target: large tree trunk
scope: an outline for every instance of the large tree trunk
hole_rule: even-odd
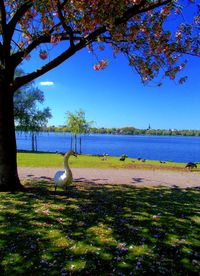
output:
[[[20,182],[17,171],[16,150],[16,146],[15,129],[14,123],[13,100],[13,95],[10,89],[9,83],[0,75],[0,191],[13,191],[21,189],[23,187]]]

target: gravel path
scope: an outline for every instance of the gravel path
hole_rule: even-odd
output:
[[[82,169],[74,168],[72,170],[75,183],[76,182],[87,182],[97,184],[129,184],[137,186],[157,186],[161,185],[166,186],[176,186],[184,188],[185,187],[200,187],[200,172],[185,172],[152,170],[132,169],[98,169],[86,168]],[[29,179],[52,180],[54,175],[58,168],[40,168],[18,167],[19,177],[22,179]]]

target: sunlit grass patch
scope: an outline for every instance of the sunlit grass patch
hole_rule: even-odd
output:
[[[129,248],[129,255],[131,255],[135,257],[136,256],[140,256],[144,255],[149,254],[154,251],[150,248],[149,247],[148,245],[144,244],[141,245],[131,245]]]
[[[109,156],[105,159],[99,156],[89,155],[83,155],[78,155],[78,158],[70,158],[69,161],[70,167],[75,168],[97,168],[101,169],[114,168],[121,168],[154,169],[152,168],[158,169],[162,169],[166,170],[173,169],[179,169],[187,171],[185,168],[186,164],[167,161],[161,164],[160,161],[154,160],[145,160],[145,162],[140,161],[136,158],[126,158],[124,162],[120,161],[120,157]],[[45,153],[37,152],[39,153],[31,152],[18,152],[17,157],[18,165],[22,167],[52,167],[63,168],[63,155],[55,153]],[[199,168],[196,169],[199,170]]]
[[[54,246],[59,247],[64,247],[62,248],[68,247],[74,242],[67,237],[68,236],[63,236],[63,234],[60,230],[53,228],[55,229],[49,229],[46,233],[46,235],[45,235],[48,240],[49,238],[49,240]]]
[[[72,272],[76,272],[80,271],[84,269],[86,265],[86,261],[84,260],[78,259],[76,260],[71,260],[66,262],[65,266],[65,270],[68,271]]]
[[[180,238],[178,234],[179,233],[175,234],[171,234],[167,236],[169,237],[166,238],[166,243],[170,244],[171,245],[175,245],[179,243],[180,243]]]
[[[195,216],[197,215],[190,217],[191,220],[198,224],[200,224],[200,216]]]
[[[7,255],[2,262],[2,264],[6,266],[9,265],[18,265],[16,264],[22,261],[22,256],[20,254],[16,253],[11,253]]]
[[[95,246],[92,244],[90,243],[89,245],[87,242],[83,241],[79,241],[75,243],[74,243],[72,247],[71,246],[70,251],[77,255],[80,255],[89,253],[93,253],[98,252],[99,249],[100,251],[100,248]]]
[[[23,181],[27,191],[15,193],[0,193],[0,268],[3,275],[68,275],[72,274],[93,275],[131,275],[134,270],[135,275],[198,275],[200,258],[199,253],[200,244],[199,237],[199,221],[200,189],[176,189],[164,187],[138,188],[127,185],[94,185],[87,183],[76,183],[70,186],[66,192],[59,189],[55,195],[52,189],[52,183],[47,182]]]
[[[91,240],[95,240],[97,243],[102,244],[116,245],[117,242],[116,241],[113,236],[113,232],[111,228],[107,225],[101,223],[96,226],[90,227],[87,231],[87,232],[90,236]]]

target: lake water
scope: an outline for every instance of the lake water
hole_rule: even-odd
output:
[[[82,154],[102,154],[106,153],[115,156],[119,156],[126,153],[129,157],[136,158],[142,158],[146,159],[167,161],[182,162],[200,162],[200,137],[170,136],[143,136],[123,135],[91,134],[91,135],[82,135]],[[38,133],[38,151],[57,152],[67,152],[70,148],[70,133],[57,133],[52,132],[48,133]],[[30,135],[18,132],[16,133],[17,140],[17,148],[21,150],[31,150],[31,139]]]

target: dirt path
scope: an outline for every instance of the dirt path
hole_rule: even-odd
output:
[[[85,169],[81,169],[75,168],[72,169],[74,181],[79,182],[86,182],[100,184],[130,184],[138,186],[157,186],[161,185],[168,186],[189,187],[200,187],[200,172],[183,172],[151,170],[133,169],[91,169],[93,168]],[[29,179],[52,180],[55,172],[60,169],[54,168],[37,168],[21,167],[18,169],[19,173],[19,177],[22,179]]]

